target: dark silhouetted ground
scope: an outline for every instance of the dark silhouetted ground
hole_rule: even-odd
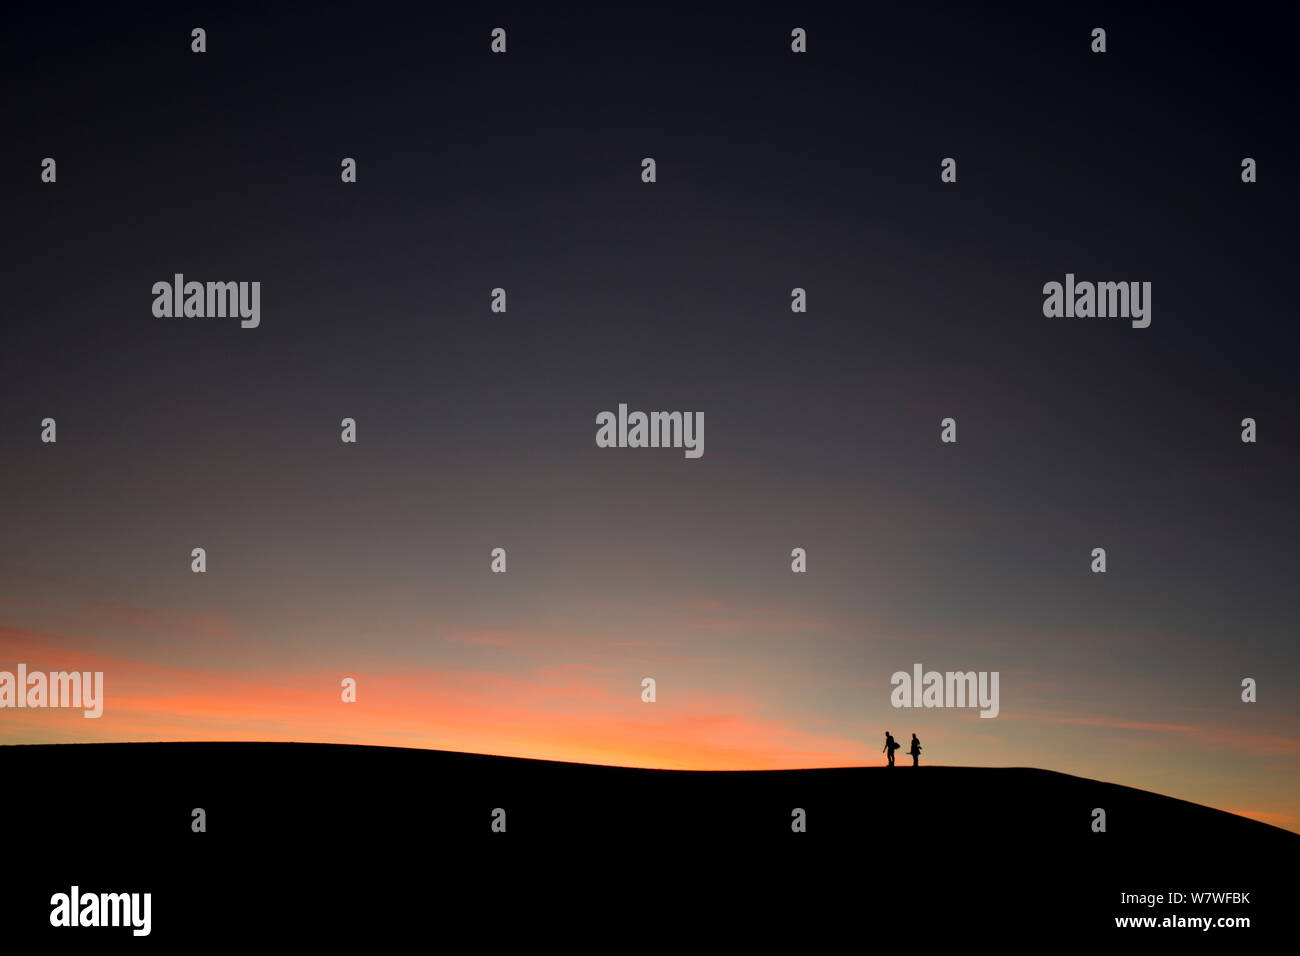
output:
[[[726,948],[799,941],[811,952],[871,948],[873,937],[967,938],[973,946],[1104,934],[1164,947],[1195,935],[1224,945],[1263,937],[1290,919],[1300,836],[1226,813],[1134,789],[1033,769],[912,767],[750,772],[648,771],[415,750],[306,744],[204,743],[0,747],[5,859],[0,915],[6,944],[34,932],[63,945],[172,947],[207,942],[279,940],[298,946],[411,938],[420,950],[466,951],[509,944],[618,951],[716,944]],[[85,891],[151,891],[154,932],[142,940],[121,929],[51,929],[49,897],[75,883]],[[1252,929],[1115,929],[1114,916],[1250,916]],[[1248,891],[1249,904],[1121,906],[1120,893]],[[794,807],[807,811],[807,833],[790,830]],[[207,812],[207,833],[191,832],[191,810]],[[506,833],[491,832],[492,810],[506,809]],[[1107,833],[1093,833],[1094,807],[1106,809]]]

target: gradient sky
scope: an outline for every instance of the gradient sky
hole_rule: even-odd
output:
[[[920,735],[931,763],[1036,766],[1143,787],[1300,830],[1296,390],[1294,61],[1288,32],[1223,9],[1170,18],[1095,7],[937,14],[798,6],[726,13],[569,9],[565,13],[336,10],[238,15],[143,7],[133,15],[18,11],[0,43],[22,87],[10,100],[2,160],[7,288],[0,384],[0,668],[104,670],[105,714],[0,710],[0,742],[252,739],[376,743],[645,766],[717,769],[879,764],[883,730]],[[1001,712],[891,709],[889,676],[918,662],[927,669],[1001,671]],[[595,415],[618,406],[705,412],[705,454],[595,447]],[[263,323],[153,317],[151,285],[178,272],[197,280],[261,280]],[[1043,317],[1041,286],[1070,272],[1082,279],[1152,281],[1153,323]],[[810,54],[789,54],[790,27],[809,29]],[[488,32],[507,27],[510,53],[488,55]],[[1088,33],[1106,26],[1111,53],[1089,54]],[[209,53],[189,53],[189,28],[207,27]],[[941,157],[958,158],[958,184],[938,183]],[[341,157],[358,158],[359,183],[338,182]],[[808,289],[810,313],[789,312],[791,287]],[[1241,157],[1259,160],[1260,182],[1239,182]],[[38,182],[43,156],[59,160],[57,185]],[[942,417],[958,419],[959,443],[938,442]],[[508,549],[508,574],[488,572],[491,548]],[[339,702],[341,677],[358,678],[358,703]],[[789,572],[793,546],[808,549],[809,574]],[[338,441],[343,416],[358,420],[358,445]],[[1259,703],[1239,702],[1243,676],[1259,680]],[[58,419],[58,445],[38,441],[43,417]],[[1238,441],[1244,416],[1259,421],[1259,444]],[[508,314],[488,312],[494,286],[508,289]],[[659,182],[640,183],[641,157],[657,158]],[[207,549],[208,574],[190,573],[190,549]],[[1096,546],[1108,549],[1108,574],[1088,572]],[[643,676],[659,682],[654,706],[640,702]]]

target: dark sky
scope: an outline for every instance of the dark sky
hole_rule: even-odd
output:
[[[983,9],[806,3],[732,8],[345,6],[52,8],[6,15],[3,177],[7,303],[0,360],[0,662],[109,660],[106,717],[96,723],[10,712],[0,723],[6,741],[236,736],[419,741],[419,745],[668,766],[782,766],[875,761],[882,730],[919,731],[940,763],[1031,764],[1136,784],[1300,828],[1295,583],[1297,579],[1296,78],[1293,31],[1255,9],[1080,4]],[[1002,715],[891,709],[888,676],[914,664],[1002,672]],[[595,414],[618,408],[703,411],[705,454],[595,447]],[[151,286],[179,271],[189,279],[261,281],[261,323],[153,316]],[[1111,318],[1044,318],[1042,285],[1065,278],[1152,282],[1152,326]],[[369,676],[365,718],[339,715],[338,675]],[[508,574],[487,571],[492,547],[508,549]],[[645,675],[661,686],[654,709],[638,699]],[[1244,676],[1261,681],[1257,705],[1239,701]],[[508,54],[488,52],[492,27],[508,30]],[[358,420],[358,444],[339,442],[342,417]],[[808,549],[809,573],[790,574],[794,546]],[[194,546],[208,549],[209,573],[189,572]],[[39,442],[43,417],[58,419],[57,445]],[[357,158],[358,183],[340,183],[341,158]],[[1089,573],[1092,548],[1107,548],[1108,573]],[[794,26],[807,28],[809,53],[789,52]],[[940,159],[957,159],[957,184],[939,182]],[[938,441],[945,416],[958,420],[958,444]],[[207,29],[208,53],[190,53],[192,27]],[[808,290],[808,314],[789,311],[794,286]],[[39,182],[43,157],[58,160],[58,183]],[[508,313],[488,311],[496,286],[508,290]],[[1245,416],[1258,420],[1258,443],[1239,441]],[[1095,26],[1107,29],[1108,53],[1089,52]],[[1258,183],[1240,182],[1245,156],[1258,160]],[[645,156],[656,158],[658,182],[640,182]]]

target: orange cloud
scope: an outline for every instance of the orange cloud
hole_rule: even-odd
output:
[[[7,742],[247,740],[330,742],[420,747],[549,759],[677,769],[766,769],[856,764],[869,759],[863,744],[837,735],[802,731],[785,721],[763,718],[755,701],[734,695],[706,694],[676,700],[671,707],[641,702],[638,687],[625,687],[596,668],[580,665],[539,669],[519,676],[407,667],[398,673],[343,671],[318,667],[278,671],[186,668],[103,654],[53,635],[0,629],[0,667],[13,667],[20,660],[32,668],[104,671],[104,716],[89,721],[78,711],[14,709],[0,714],[0,736]],[[357,702],[343,703],[340,682],[347,675],[358,681]]]
[[[1290,814],[1278,812],[1270,812],[1258,810],[1234,809],[1229,809],[1225,811],[1283,828],[1296,830],[1297,817]]]

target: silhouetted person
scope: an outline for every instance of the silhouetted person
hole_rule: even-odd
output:
[[[915,733],[913,733],[909,752],[912,757],[914,767],[919,766],[919,755],[922,749],[918,739]]]
[[[886,738],[884,750],[887,754],[888,762],[888,766],[894,766],[895,756],[895,750],[901,746],[892,736],[890,732],[886,731]]]

